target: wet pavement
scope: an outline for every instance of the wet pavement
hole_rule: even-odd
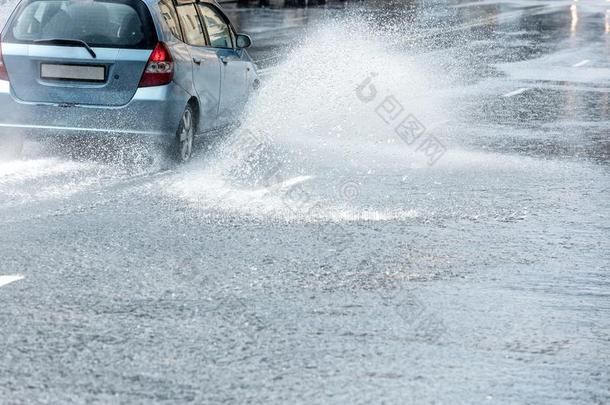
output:
[[[232,19],[255,40],[253,51],[265,83],[248,109],[240,129],[220,139],[208,140],[195,161],[177,169],[153,158],[150,151],[123,144],[107,157],[72,158],[30,141],[23,160],[0,163],[0,404],[54,403],[455,403],[602,404],[610,402],[610,232],[609,179],[610,3],[603,1],[487,1],[477,2],[333,2],[322,8],[242,8],[227,4]]]

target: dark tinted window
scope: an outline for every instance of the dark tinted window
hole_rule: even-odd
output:
[[[111,0],[87,0],[83,1],[51,0],[33,0],[21,4],[16,17],[7,31],[5,42],[18,42],[30,43],[37,40],[46,39],[76,39],[86,41],[90,46],[105,47],[116,47],[151,49],[156,45],[157,38],[152,19],[148,10],[142,2],[138,0],[116,2]]]
[[[183,41],[182,36],[180,29],[178,18],[176,14],[176,10],[171,2],[161,2],[159,5],[160,10],[163,17],[167,26],[171,32],[173,36]]]
[[[179,16],[181,25],[184,33],[184,41],[188,44],[195,46],[205,46],[206,42],[201,23],[197,12],[194,5],[190,4],[186,5],[181,5],[176,8]]]
[[[218,48],[233,48],[231,29],[222,16],[214,9],[204,4],[200,4],[200,9],[210,40],[211,46]]]

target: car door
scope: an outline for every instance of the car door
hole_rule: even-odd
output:
[[[219,122],[224,125],[228,125],[238,121],[247,101],[247,79],[250,66],[244,50],[236,49],[234,32],[227,18],[217,7],[207,3],[199,3],[198,7],[209,39],[210,46],[215,50],[221,65],[221,92],[219,110]]]
[[[208,45],[204,30],[196,8],[194,4],[186,4],[180,3],[176,8],[183,35],[193,62],[193,82],[199,99],[200,109],[199,132],[203,132],[217,128],[222,125],[218,118],[218,114],[220,102],[221,82],[221,64],[215,50]]]

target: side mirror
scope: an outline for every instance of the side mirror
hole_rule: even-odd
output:
[[[239,49],[243,49],[248,48],[252,45],[252,41],[250,37],[248,35],[242,34],[237,34],[236,39],[236,47]]]

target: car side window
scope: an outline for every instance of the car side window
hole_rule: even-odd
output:
[[[163,17],[166,24],[173,36],[182,41],[183,41],[182,35],[174,6],[170,3],[162,2],[159,5],[160,11]]]
[[[211,46],[217,48],[233,48],[232,32],[230,27],[222,16],[214,9],[207,5],[199,3],[199,5],[201,14],[209,36]]]
[[[184,42],[193,46],[207,46],[201,22],[194,4],[178,5],[177,10],[181,25],[184,32]]]

